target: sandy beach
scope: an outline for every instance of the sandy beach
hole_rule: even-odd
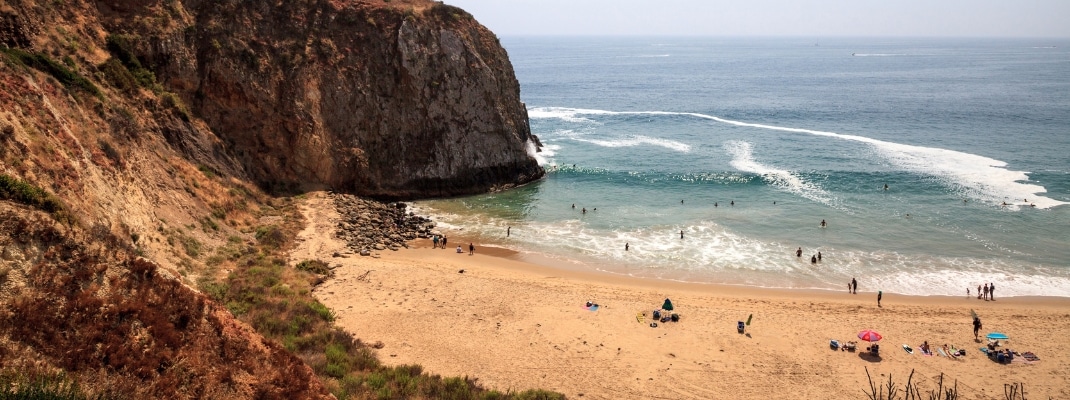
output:
[[[475,254],[469,256],[463,234],[450,234],[450,249],[432,249],[430,239],[412,241],[409,249],[379,252],[378,258],[357,256],[332,234],[339,217],[325,193],[310,193],[302,206],[308,223],[290,257],[294,262],[315,257],[336,266],[336,276],[314,290],[317,298],[337,313],[337,324],[367,343],[383,342],[378,357],[387,364],[419,364],[432,374],[475,377],[487,387],[504,391],[540,388],[561,392],[572,398],[619,399],[768,398],[864,398],[863,389],[869,390],[866,368],[876,384],[887,383],[889,373],[901,389],[910,373],[926,394],[935,388],[942,372],[946,388],[957,381],[960,399],[1004,399],[1004,384],[1024,383],[1028,399],[1070,398],[1070,299],[1053,297],[1015,297],[986,301],[962,297],[915,297],[884,293],[881,307],[861,279],[859,293],[768,289],[636,279],[554,266],[554,261],[476,244]],[[983,334],[997,330],[1011,337],[1004,348],[1037,354],[1039,362],[998,364],[979,353],[985,339],[974,340],[970,314],[973,308],[984,322]],[[859,352],[832,351],[829,340],[854,340],[861,329],[873,329],[883,334],[879,358],[864,353],[867,343],[859,340]],[[946,344],[966,349],[967,355],[958,359],[904,352],[903,343],[916,349],[925,340],[936,348]],[[651,312],[659,307],[670,297],[681,320],[651,326]],[[745,335],[737,332],[736,323],[754,315]],[[600,305],[594,312],[584,307],[587,300]],[[465,249],[460,255],[453,249],[460,243]]]

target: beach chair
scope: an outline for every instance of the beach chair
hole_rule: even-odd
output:
[[[879,344],[874,344],[868,347],[867,348],[867,352],[868,351],[874,356],[879,356]]]
[[[857,347],[857,342],[853,341],[849,341],[842,345],[843,349],[847,351],[852,352],[856,351]]]
[[[738,321],[737,326],[737,331],[739,334],[743,334],[745,331],[745,325],[743,321]]]

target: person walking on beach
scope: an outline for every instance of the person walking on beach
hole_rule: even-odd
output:
[[[851,282],[852,290],[852,294],[857,294],[857,280],[854,278],[852,278]]]
[[[434,235],[433,238],[433,248],[437,248],[439,239],[438,235]]]
[[[796,252],[797,257],[801,257],[802,252],[801,247],[799,247]]]
[[[979,341],[979,332],[982,328],[982,324],[979,318],[980,317],[975,316],[973,320],[973,330],[975,337],[975,341]]]
[[[994,301],[994,287],[995,289],[994,283],[989,283],[989,299],[993,301]]]
[[[967,300],[970,296],[970,289],[971,288],[967,287]]]
[[[475,248],[473,243],[470,243],[469,247],[470,255],[474,255],[474,250]]]
[[[878,291],[877,299],[878,307],[882,307],[881,304],[882,295],[882,291]]]
[[[507,237],[511,236],[510,235],[511,230],[511,226],[507,226]]]
[[[441,244],[441,248],[444,249],[446,248],[447,239],[449,239],[444,235],[443,234]]]

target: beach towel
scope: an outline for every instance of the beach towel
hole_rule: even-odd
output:
[[[941,357],[949,357],[942,348],[938,348],[937,351]]]

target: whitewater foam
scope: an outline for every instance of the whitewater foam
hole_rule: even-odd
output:
[[[833,206],[830,194],[815,184],[807,181],[790,171],[761,164],[754,159],[752,152],[752,146],[749,142],[739,141],[726,141],[723,146],[726,152],[733,156],[730,165],[738,170],[758,174],[767,182],[789,192],[820,203]]]
[[[973,199],[995,205],[1007,202],[1011,207],[1024,206],[1045,209],[1068,203],[1038,195],[1048,191],[1042,186],[1030,183],[1027,172],[1008,170],[1006,162],[979,155],[950,150],[890,142],[854,135],[800,128],[787,127],[738,121],[700,113],[657,111],[629,111],[625,112],[557,107],[537,107],[530,110],[528,114],[535,114],[542,118],[555,118],[567,121],[579,119],[581,115],[681,115],[710,120],[735,126],[804,134],[860,142],[874,147],[879,155],[901,169],[916,173],[935,177],[943,183]]]
[[[684,153],[691,152],[691,146],[684,143],[672,140],[651,137],[640,135],[632,136],[614,139],[590,139],[578,136],[571,138],[574,140],[593,144],[604,147],[633,147],[646,144],[657,146]]]

